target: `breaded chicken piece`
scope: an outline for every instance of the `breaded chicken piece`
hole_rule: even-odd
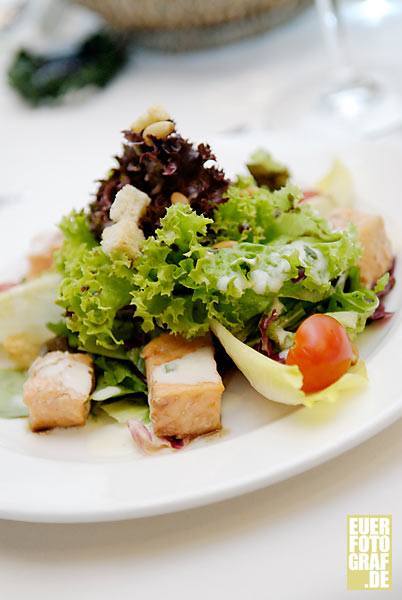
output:
[[[38,431],[58,427],[84,426],[89,412],[90,404],[89,399],[93,387],[94,373],[92,358],[88,355],[79,353],[73,354],[66,352],[54,351],[36,359],[29,371],[27,380],[24,385],[23,399],[29,410],[30,424],[32,431]]]
[[[373,287],[378,279],[380,277],[391,269],[393,261],[392,247],[385,230],[384,219],[380,216],[363,213],[350,208],[345,208],[334,211],[330,217],[331,223],[338,229],[342,229],[352,222],[357,227],[360,242],[362,246],[362,255],[359,261],[361,280],[364,285],[369,288]]]
[[[217,371],[214,356],[214,350],[210,337],[207,336],[193,340],[187,340],[179,336],[163,334],[149,343],[144,349],[142,355],[145,360],[149,391],[150,414],[155,434],[161,437],[174,436],[178,438],[193,437],[217,430],[221,428],[221,399],[224,388],[221,378]]]

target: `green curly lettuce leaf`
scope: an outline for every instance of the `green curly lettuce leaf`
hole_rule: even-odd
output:
[[[65,309],[66,325],[71,332],[78,334],[80,347],[93,350],[99,348],[115,350],[116,346],[123,345],[123,340],[117,337],[116,330],[118,325],[117,312],[130,303],[132,286],[132,271],[130,259],[123,255],[108,256],[94,238],[90,231],[86,216],[82,213],[73,213],[61,221],[61,228],[64,235],[64,242],[57,259],[58,267],[63,276],[59,289],[57,304]]]
[[[265,188],[259,188],[250,179],[240,178],[229,187],[227,193],[228,201],[217,208],[214,214],[214,223],[211,227],[219,240],[229,240],[250,242],[266,244],[280,237],[288,241],[296,240],[301,237],[313,237],[324,241],[332,239],[333,233],[328,222],[306,204],[300,203],[303,198],[303,191],[292,185],[288,185],[279,190],[272,192]]]
[[[87,217],[83,211],[77,212],[73,210],[70,214],[64,217],[59,225],[59,227],[63,235],[63,244],[56,256],[56,262],[58,269],[64,273],[70,262],[79,259],[83,251],[97,246],[97,243],[89,227]]]
[[[65,322],[69,330],[78,336],[79,347],[95,354],[111,354],[124,359],[126,328],[141,327],[144,332],[154,332],[158,327],[189,338],[206,334],[211,319],[216,319],[240,338],[246,339],[256,331],[259,318],[279,299],[285,303],[292,300],[318,305],[334,297],[333,303],[327,307],[328,312],[349,311],[363,312],[362,308],[353,308],[353,304],[364,302],[364,292],[357,289],[345,291],[336,283],[357,265],[360,250],[356,231],[352,226],[341,232],[333,232],[327,222],[308,208],[299,204],[300,193],[296,188],[286,187],[274,192],[256,186],[245,177],[229,190],[230,199],[215,212],[216,221],[198,214],[187,205],[177,204],[169,207],[154,236],[145,241],[141,255],[133,262],[119,254],[108,256],[92,236],[85,215],[74,213],[61,223],[65,241],[57,260],[63,276],[57,303],[66,310]],[[209,247],[212,228],[222,236],[237,241],[230,247]],[[132,304],[132,321],[121,322],[119,316],[123,307],[126,315]],[[247,227],[240,231],[237,223],[244,223],[247,218]]]
[[[319,302],[331,296],[335,290],[332,281],[356,264],[360,251],[355,230],[351,228],[343,232],[329,232],[323,223],[324,237],[303,237],[289,242],[286,236],[280,236],[268,244],[241,242],[231,247],[209,248],[203,245],[210,220],[195,214],[188,206],[176,205],[168,209],[155,238],[149,238],[144,245],[142,257],[136,262],[136,272],[133,278],[136,288],[133,292],[133,302],[136,306],[136,316],[142,317],[145,330],[151,331],[157,325],[188,337],[201,335],[207,331],[209,319],[215,318],[242,338],[246,335],[249,324],[269,309],[275,299],[283,297],[313,302]],[[282,195],[282,202],[290,202],[288,196]]]
[[[346,292],[342,290],[336,290],[329,300],[326,312],[342,323],[348,331],[349,336],[353,339],[365,329],[367,319],[372,316],[379,304],[379,299],[373,290],[362,287],[353,291]]]
[[[161,222],[161,228],[156,231],[155,237],[148,238],[144,244],[140,258],[136,261],[133,279],[135,288],[132,294],[132,302],[136,307],[136,316],[143,319],[142,327],[146,331],[152,331],[156,325],[187,336],[192,337],[206,333],[209,328],[205,303],[196,301],[189,286],[190,276],[199,258],[207,253],[207,249],[200,244],[207,236],[207,226],[212,223],[211,219],[196,214],[189,206],[176,204],[170,207]]]
[[[280,239],[267,245],[259,244],[242,243],[207,254],[199,259],[196,266],[190,277],[198,286],[205,285],[208,292],[220,291],[234,298],[240,298],[248,288],[258,295],[268,294],[317,302],[333,292],[333,287],[331,281],[346,271],[356,263],[360,250],[354,230],[350,229],[344,232],[332,234],[332,239],[324,242],[311,238],[302,238],[288,243]],[[303,277],[299,276],[302,269]]]
[[[390,272],[387,272],[379,278],[376,283],[373,289],[373,290],[376,295],[384,291],[389,283],[390,281]]]

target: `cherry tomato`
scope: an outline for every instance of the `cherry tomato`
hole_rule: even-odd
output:
[[[301,324],[296,333],[294,345],[290,350],[285,364],[298,366],[303,376],[303,391],[307,393],[319,391],[329,386],[345,374],[353,362],[355,355],[351,342],[344,327],[335,318],[322,314],[316,314],[309,317]]]

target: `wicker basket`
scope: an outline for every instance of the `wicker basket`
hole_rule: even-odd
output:
[[[219,45],[264,31],[281,23],[300,11],[311,0],[75,0],[79,3],[99,13],[115,28],[133,32],[141,45],[175,51]]]

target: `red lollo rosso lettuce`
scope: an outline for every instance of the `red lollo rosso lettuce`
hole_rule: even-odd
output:
[[[256,350],[265,355],[271,358],[273,358],[278,355],[274,351],[272,342],[268,336],[268,327],[271,322],[276,319],[277,315],[276,309],[274,309],[268,314],[264,314],[261,318],[258,324],[258,328],[260,336],[260,340],[255,347]]]
[[[99,239],[104,228],[109,222],[109,211],[117,193],[125,184],[130,184],[140,189],[149,195],[152,201],[140,225],[147,238],[154,233],[171,202],[171,194],[178,191],[189,199],[191,207],[197,212],[210,217],[217,205],[226,201],[225,193],[229,184],[223,172],[213,164],[205,164],[215,160],[215,156],[208,145],[202,144],[195,146],[175,132],[163,140],[152,138],[153,145],[149,146],[145,144],[141,135],[130,131],[124,131],[125,141],[122,156],[116,157],[118,165],[110,171],[109,176],[101,182],[94,201],[90,206],[90,224],[93,232]]]

